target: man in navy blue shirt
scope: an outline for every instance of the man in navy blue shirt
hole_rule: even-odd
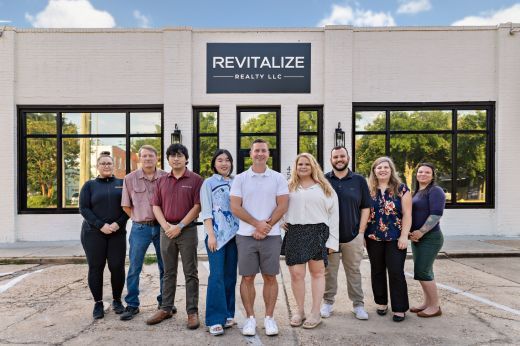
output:
[[[338,195],[340,214],[339,240],[340,244],[339,252],[329,254],[329,263],[326,269],[326,286],[324,296],[324,302],[321,308],[321,316],[326,318],[331,316],[333,309],[334,299],[337,292],[337,277],[339,266],[340,254],[347,279],[348,296],[353,303],[353,312],[358,320],[368,320],[368,315],[364,308],[362,281],[360,269],[360,264],[363,257],[363,239],[370,211],[370,196],[368,186],[364,177],[351,171],[348,167],[350,158],[347,149],[342,146],[332,148],[330,160],[333,170],[327,173],[326,177]]]

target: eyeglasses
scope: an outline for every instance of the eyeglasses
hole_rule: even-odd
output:
[[[97,165],[104,166],[111,166],[114,164],[111,162],[101,162]]]

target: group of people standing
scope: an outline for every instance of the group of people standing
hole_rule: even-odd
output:
[[[81,238],[89,266],[88,283],[95,301],[93,318],[104,317],[102,297],[103,271],[107,261],[111,274],[113,309],[124,320],[131,320],[139,311],[139,279],[146,251],[152,242],[155,247],[160,276],[160,292],[157,297],[158,309],[145,323],[152,325],[172,317],[177,311],[174,305],[179,253],[181,258],[186,284],[187,328],[199,328],[198,306],[199,286],[197,266],[197,250],[198,240],[195,221],[200,215],[204,225],[210,273],[207,286],[205,323],[211,335],[220,335],[235,324],[235,289],[238,273],[241,277],[239,293],[247,316],[241,332],[249,336],[256,335],[256,321],[254,308],[256,275],[260,273],[263,280],[263,296],[265,307],[264,327],[266,335],[277,335],[279,330],[274,315],[278,291],[277,275],[280,271],[280,254],[284,254],[291,276],[291,286],[298,308],[289,321],[292,327],[314,328],[333,313],[340,258],[346,274],[348,293],[355,317],[362,320],[369,319],[364,304],[360,267],[365,245],[370,259],[372,288],[379,316],[388,312],[387,276],[394,322],[403,321],[409,306],[404,267],[408,239],[412,241],[415,280],[419,280],[424,292],[424,303],[409,310],[421,317],[440,316],[441,310],[432,268],[434,260],[443,243],[439,222],[443,212],[445,199],[443,190],[435,184],[435,168],[429,164],[419,164],[417,172],[414,194],[401,182],[391,159],[383,156],[373,163],[368,181],[348,168],[349,156],[345,147],[332,148],[330,159],[333,170],[325,175],[314,157],[307,153],[298,154],[294,162],[289,181],[281,174],[267,167],[269,148],[267,141],[256,139],[249,150],[253,166],[233,178],[233,158],[228,150],[217,149],[210,164],[214,174],[205,180],[187,169],[188,151],[182,144],[173,144],[165,151],[171,170],[170,174],[157,168],[157,151],[147,144],[138,151],[141,168],[129,174],[122,180],[113,177],[113,159],[104,151],[97,160],[99,177],[84,184],[80,194],[80,212],[84,217]],[[125,308],[121,299],[125,279],[126,222],[129,216],[132,220]],[[305,313],[305,279],[307,266],[311,277],[312,304],[310,314]]]

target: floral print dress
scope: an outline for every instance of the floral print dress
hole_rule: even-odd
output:
[[[400,237],[402,228],[402,202],[401,198],[405,193],[410,191],[406,184],[401,184],[398,189],[398,194],[396,195],[388,189],[382,194],[380,190],[378,190],[375,196],[371,196],[371,206],[367,229],[365,235],[367,238],[378,241],[391,241],[396,240]]]

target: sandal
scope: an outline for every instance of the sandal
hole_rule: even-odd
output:
[[[214,336],[216,336],[224,334],[224,330],[221,324],[216,324],[209,327],[209,333]]]
[[[320,316],[316,318],[310,318],[305,321],[302,326],[305,329],[311,329],[315,328],[319,325],[321,324],[322,320],[321,321],[321,316]]]
[[[293,327],[298,327],[302,326],[306,318],[303,314],[295,313],[290,320],[290,325]]]
[[[236,324],[235,320],[232,318],[227,318],[225,324],[224,323],[224,328],[230,328]]]

